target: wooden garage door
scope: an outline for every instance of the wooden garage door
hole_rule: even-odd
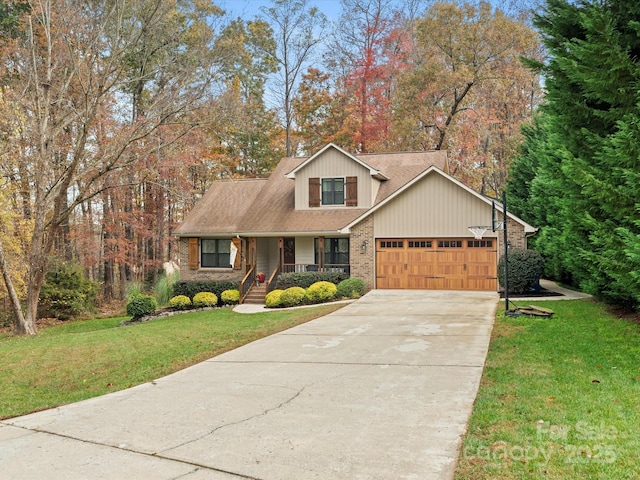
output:
[[[460,239],[376,239],[376,287],[382,289],[433,289],[456,290],[476,290],[497,291],[497,252],[495,239]]]

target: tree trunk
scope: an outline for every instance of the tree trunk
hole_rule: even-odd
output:
[[[115,247],[112,242],[112,234],[108,224],[114,222],[112,213],[113,207],[113,201],[108,191],[103,193],[102,197],[103,221],[102,229],[103,233],[102,246],[103,268],[103,295],[106,301],[114,300],[114,286],[115,282],[114,267],[114,254],[113,250]]]
[[[32,322],[27,320],[23,314],[20,301],[15,290],[13,283],[10,276],[8,263],[7,265],[2,244],[0,241],[0,267],[10,299],[14,315],[14,333],[17,334],[36,335],[37,331],[35,321]]]

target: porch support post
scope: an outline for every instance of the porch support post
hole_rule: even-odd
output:
[[[250,237],[247,242],[248,246],[247,245],[246,260],[246,271],[248,271],[257,264],[257,237]]]
[[[325,237],[321,235],[318,239],[318,244],[319,256],[318,254],[319,260],[319,270],[321,271],[324,269],[325,265]]]
[[[280,271],[284,271],[284,237],[279,237],[278,240],[278,249],[279,263],[279,267]]]

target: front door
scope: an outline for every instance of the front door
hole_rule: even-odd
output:
[[[295,237],[285,237],[283,243],[283,261],[285,265],[291,265],[295,268]],[[288,272],[289,270],[284,269]]]

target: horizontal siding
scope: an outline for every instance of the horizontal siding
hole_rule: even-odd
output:
[[[377,238],[398,237],[472,237],[467,226],[491,225],[491,205],[484,202],[462,188],[436,173],[431,173],[374,214],[374,233]],[[484,236],[494,238],[497,234],[489,229]]]
[[[342,153],[332,148],[326,151],[309,164],[295,174],[295,206],[296,210],[300,210],[309,209],[309,178],[317,177],[320,178],[337,178],[341,177],[354,176],[358,177],[358,204],[357,208],[368,208],[372,206],[372,178],[368,170],[361,165],[346,157]]]
[[[299,264],[314,264],[315,262],[314,237],[296,237],[296,241],[295,262]]]

